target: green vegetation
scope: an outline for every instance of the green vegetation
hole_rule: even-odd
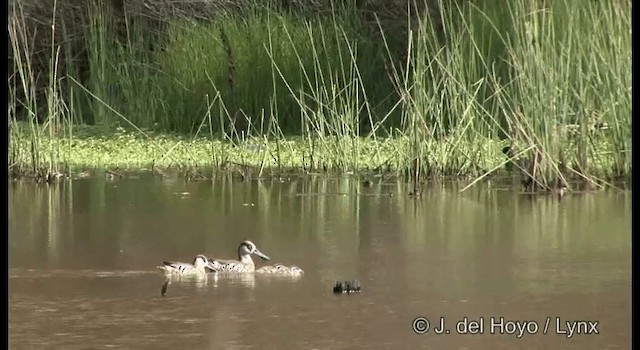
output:
[[[381,36],[376,38],[356,7],[343,6],[323,15],[301,14],[272,7],[254,7],[237,11],[222,11],[209,20],[172,19],[159,37],[132,22],[123,35],[107,8],[94,1],[89,9],[85,44],[88,52],[88,74],[80,80],[80,69],[70,60],[59,62],[60,46],[51,45],[49,83],[44,91],[36,91],[28,37],[19,6],[12,13],[9,29],[13,55],[13,74],[9,80],[10,100],[10,171],[16,176],[32,175],[46,179],[52,174],[88,166],[156,167],[228,167],[231,163],[266,169],[332,170],[340,172],[379,171],[410,175],[416,183],[426,176],[471,176],[480,179],[502,168],[509,161],[500,151],[506,145],[515,149],[518,157],[531,157],[533,166],[526,170],[542,188],[551,188],[578,179],[600,186],[631,176],[631,47],[630,2],[565,0],[549,2],[518,0],[505,3],[487,1],[439,2],[441,27],[427,16],[412,16],[403,54],[397,52],[403,43],[380,26]],[[65,65],[65,77],[57,74],[59,66]]]
[[[192,170],[199,168],[241,169],[254,168],[257,174],[266,171],[273,173],[296,170],[315,171],[319,170],[340,173],[348,172],[355,168],[360,171],[385,173],[402,171],[404,165],[399,155],[410,151],[411,140],[406,137],[390,137],[374,141],[370,138],[360,138],[353,140],[325,139],[326,143],[320,142],[310,145],[300,137],[289,137],[285,139],[248,138],[238,143],[198,136],[188,136],[177,134],[158,133],[150,130],[117,128],[113,130],[92,126],[75,126],[73,138],[62,137],[51,139],[41,134],[39,138],[42,144],[46,144],[45,151],[35,152],[42,163],[52,163],[48,149],[65,149],[60,154],[58,160],[69,165],[72,172],[79,172],[85,169],[102,168],[138,169],[169,168]],[[501,143],[485,139],[488,154],[496,155],[492,158],[482,159],[482,165],[488,169],[504,163],[504,158],[500,153]],[[17,164],[28,164],[31,153],[24,152],[15,160]],[[29,139],[22,139],[20,144],[16,141],[17,149],[29,149]],[[29,133],[27,124],[17,123],[23,130],[17,133]],[[431,148],[444,147],[441,143],[433,141]],[[361,148],[357,151],[347,147],[352,144],[356,144]],[[357,158],[345,157],[358,151]],[[353,165],[351,161],[357,162],[357,168]],[[348,148],[339,149],[343,145]]]

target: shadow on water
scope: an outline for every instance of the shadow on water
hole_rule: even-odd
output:
[[[46,347],[72,349],[104,347],[145,348],[262,348],[285,349],[316,348],[467,348],[471,344],[483,348],[626,348],[630,345],[631,265],[631,206],[629,193],[609,192],[567,196],[560,202],[552,196],[532,197],[481,186],[459,193],[463,185],[443,184],[426,187],[418,199],[408,196],[410,185],[390,181],[366,186],[356,179],[309,177],[242,182],[226,176],[211,182],[186,182],[176,177],[161,178],[143,175],[111,182],[104,178],[81,179],[52,186],[18,183],[9,184],[9,340],[13,348]],[[210,275],[203,279],[166,279],[154,267],[163,260],[191,261],[197,253],[213,258],[235,259],[238,243],[249,238],[276,263],[303,267],[305,275],[295,279],[264,275]],[[491,334],[489,318],[501,316],[508,320],[537,321],[537,333],[522,336]],[[435,328],[439,317],[444,316],[450,335],[416,334],[412,331],[412,321],[419,316],[430,317]],[[565,320],[597,320],[599,335],[577,335],[567,338]],[[459,336],[456,322],[466,317],[484,322],[483,334]],[[361,283],[363,292],[353,295],[333,295],[334,283],[354,279]],[[553,317],[552,328],[546,336],[542,330],[547,317]],[[255,259],[257,267],[266,264]]]

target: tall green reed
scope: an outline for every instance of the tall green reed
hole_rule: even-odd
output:
[[[414,175],[433,173],[444,174],[487,171],[481,164],[500,150],[500,146],[486,147],[499,137],[524,150],[532,150],[528,155],[536,166],[529,170],[543,189],[566,183],[568,178],[579,178],[592,183],[601,183],[597,169],[608,169],[607,173],[614,173],[613,164],[622,165],[628,152],[629,123],[630,109],[629,81],[621,68],[629,68],[629,24],[624,5],[586,3],[568,0],[555,2],[547,9],[538,2],[522,0],[507,3],[470,2],[457,7],[441,3],[445,42],[442,47],[435,38],[437,34],[427,18],[422,19],[409,39],[411,43],[406,75],[396,74],[405,104],[404,132],[408,139],[406,164]],[[613,34],[602,27],[608,18],[616,23]],[[602,125],[613,126],[614,134],[608,137]],[[626,18],[621,21],[612,20],[616,14]]]
[[[390,43],[375,44],[353,7],[334,8],[332,16],[306,16],[266,6],[239,13],[223,11],[210,20],[171,20],[159,41],[147,33],[144,26],[125,18],[124,31],[100,2],[93,2],[88,11],[86,42],[89,59],[88,79],[69,85],[65,96],[59,94],[57,48],[53,47],[47,117],[111,126],[124,122],[139,128],[195,134],[208,131],[215,164],[225,165],[230,154],[253,148],[252,162],[257,158],[262,167],[273,160],[282,168],[288,163],[285,155],[304,158],[307,170],[330,169],[346,172],[385,164],[412,177],[456,175],[486,176],[509,161],[499,151],[508,144],[537,161],[531,170],[542,188],[566,183],[570,178],[580,178],[595,184],[605,183],[608,179],[630,173],[630,16],[625,2],[586,2],[563,0],[546,3],[518,0],[506,4],[487,1],[439,2],[441,26],[434,26],[426,15],[409,25],[407,62],[386,71],[384,62],[396,62]],[[34,84],[10,85],[10,90],[22,89],[25,99],[18,101],[14,93],[11,106],[26,105],[30,133],[12,134],[12,140],[30,140],[32,150],[44,150],[36,120],[37,109]],[[33,81],[30,65],[16,53],[17,72],[26,82]],[[27,40],[12,40],[15,52],[28,53]],[[290,141],[300,137],[305,141],[303,149],[293,149]],[[31,151],[32,164],[40,164],[41,152]],[[12,38],[27,35],[10,26]],[[216,138],[234,146],[228,147],[213,142]],[[57,158],[51,147],[46,159]],[[13,147],[13,153],[30,149]],[[55,136],[50,126],[49,138]]]
[[[541,159],[540,177],[547,183],[555,178],[564,183],[566,177],[579,178],[597,184],[611,177],[624,162],[630,151],[630,81],[623,69],[630,69],[630,45],[630,22],[623,3],[599,2],[593,3],[565,0],[552,2],[546,9],[524,1],[513,3],[510,8],[514,24],[514,35],[508,39],[509,54],[508,61],[516,80],[506,88],[498,100],[513,128],[511,139],[534,147]]]
[[[9,20],[9,40],[13,55],[13,75],[9,77],[9,100],[8,121],[10,130],[9,135],[9,171],[15,177],[26,175],[33,177],[39,181],[51,182],[59,179],[62,174],[64,160],[62,152],[62,139],[71,140],[71,121],[68,107],[62,97],[61,78],[58,73],[60,65],[59,56],[61,47],[55,44],[56,22],[56,1],[53,5],[53,16],[51,28],[51,38],[47,84],[44,88],[44,95],[46,99],[46,108],[39,108],[37,78],[34,73],[33,64],[34,54],[26,27],[23,9],[20,3],[14,3]],[[18,115],[18,109],[23,111],[22,115]],[[21,118],[25,123],[19,122]]]

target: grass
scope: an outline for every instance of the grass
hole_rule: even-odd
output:
[[[331,145],[318,144],[310,147],[308,141],[299,136],[276,140],[261,139],[250,137],[239,143],[235,143],[188,135],[120,127],[110,128],[99,126],[78,125],[74,127],[73,138],[60,137],[51,139],[41,129],[39,139],[45,147],[38,155],[42,162],[50,162],[48,148],[68,147],[59,160],[65,165],[65,171],[71,174],[93,169],[160,170],[173,169],[191,172],[214,168],[219,170],[236,172],[242,175],[248,172],[258,176],[265,174],[277,174],[293,171],[301,171],[311,173],[347,173],[400,175],[411,176],[406,172],[404,155],[410,152],[412,141],[409,137],[403,136],[373,139],[369,138],[360,138],[355,141],[360,148],[357,168],[347,167]],[[483,143],[483,158],[473,162],[469,159],[461,168],[467,172],[453,175],[459,177],[477,176],[493,169],[499,169],[496,174],[505,175],[503,168],[505,159],[500,150],[505,146],[504,141],[485,139]],[[433,141],[428,147],[436,151],[426,161],[435,163],[437,155],[446,152],[449,142]],[[353,145],[354,139],[336,140],[338,144]],[[29,125],[25,123],[16,123],[27,132]],[[22,140],[25,144],[17,148],[29,148],[28,140]],[[352,149],[345,149],[343,153],[352,153]],[[17,160],[27,163],[29,159]]]
[[[331,145],[326,146],[319,144],[311,148],[306,140],[298,136],[280,140],[268,140],[248,137],[244,142],[234,143],[217,140],[212,141],[207,137],[197,137],[181,134],[174,134],[144,130],[144,136],[139,130],[120,127],[113,129],[97,126],[79,125],[74,127],[73,138],[60,137],[52,139],[40,131],[40,142],[46,146],[56,148],[62,145],[69,148],[63,155],[61,160],[72,171],[80,171],[96,168],[176,168],[181,169],[238,166],[267,169],[274,171],[297,169],[316,171],[342,172],[342,167]],[[364,138],[357,140],[362,149],[359,155],[360,168],[349,168],[347,172],[374,171],[384,173],[401,171],[403,162],[399,157],[411,143],[407,137],[392,137],[375,140]],[[505,161],[501,153],[502,143],[486,140],[486,147],[493,156],[482,161],[487,167],[496,166]],[[44,151],[38,154],[42,162],[50,162],[48,153]],[[17,148],[29,148],[27,139],[21,141],[25,144]],[[18,123],[19,127],[27,129],[28,125],[24,123]],[[347,141],[335,140],[341,144]],[[346,148],[345,153],[352,152]],[[23,159],[24,163],[30,159]],[[309,163],[314,159],[314,164]]]
[[[576,178],[600,188],[631,175],[630,6],[623,2],[561,0],[545,5],[535,1],[519,0],[506,4],[491,2],[440,3],[442,28],[435,28],[427,16],[411,16],[406,37],[406,61],[397,66],[397,54],[390,49],[400,47],[397,37],[379,27],[382,37],[376,42],[355,7],[334,8],[330,16],[303,15],[259,5],[238,13],[222,12],[210,21],[196,21],[186,18],[168,20],[160,40],[152,38],[142,25],[127,26],[124,34],[118,32],[113,17],[101,2],[91,2],[87,19],[88,77],[81,79],[74,73],[58,77],[56,67],[66,63],[68,72],[79,71],[71,62],[59,62],[57,52],[66,48],[52,44],[45,109],[38,106],[28,36],[18,10],[12,12],[10,31],[15,75],[10,78],[11,170],[15,176],[30,174],[43,178],[76,167],[213,167],[250,166],[260,170],[289,169],[308,171],[360,172],[369,170],[407,175],[418,187],[425,177],[464,176],[480,180],[500,170],[509,161],[500,151],[506,144],[517,150],[518,157],[530,157],[532,166],[523,170],[533,176],[539,189],[565,185]]]

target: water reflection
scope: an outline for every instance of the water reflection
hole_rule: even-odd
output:
[[[185,347],[196,348],[462,348],[474,345],[489,348],[555,348],[567,346],[565,338],[540,335],[518,340],[488,335],[474,337],[417,337],[410,329],[411,321],[420,314],[441,315],[451,319],[476,316],[504,315],[512,318],[543,320],[547,315],[601,320],[600,336],[571,339],[570,345],[579,348],[624,347],[630,345],[631,194],[611,192],[566,196],[561,203],[553,197],[530,197],[507,191],[478,187],[459,194],[459,185],[442,184],[425,189],[419,200],[407,196],[410,187],[398,182],[376,182],[369,188],[356,179],[315,177],[241,182],[224,176],[213,182],[186,182],[170,175],[163,178],[143,175],[138,178],[107,181],[103,177],[77,180],[54,187],[12,182],[9,189],[9,264],[10,340],[12,348],[45,346],[56,348],[118,347],[129,348]],[[188,262],[195,255],[234,257],[239,242],[249,238],[275,261],[304,268],[304,277],[296,279],[249,274],[209,276],[204,280],[170,279],[164,298],[160,291],[167,280],[154,267],[167,258]],[[361,280],[363,292],[355,296],[333,296],[331,289],[336,280]],[[266,264],[256,259],[256,268]]]
[[[164,275],[165,280],[162,284],[160,288],[160,296],[166,296],[171,285],[180,285],[181,287],[188,286],[192,286],[198,288],[205,288],[209,286],[217,287],[218,275],[216,274],[207,274],[203,275],[193,275],[189,276],[171,275]],[[172,286],[171,289],[175,289]]]

